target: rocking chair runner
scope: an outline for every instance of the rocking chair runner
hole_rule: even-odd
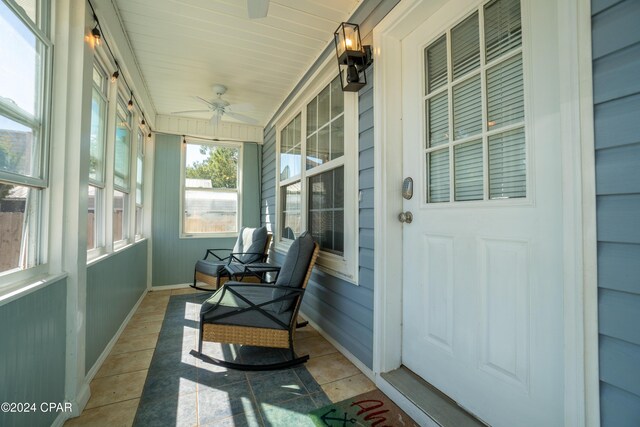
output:
[[[206,301],[202,305],[200,315],[200,328],[198,352],[192,352],[204,360],[224,367],[245,370],[267,370],[280,369],[306,362],[310,356],[297,357],[294,350],[294,338],[297,316],[305,290],[319,251],[319,246],[308,233],[304,233],[292,243],[286,256],[275,284],[262,283],[252,284],[241,282],[227,282]],[[278,348],[288,348],[291,353],[291,360],[265,365],[240,364],[212,358],[202,354],[202,345],[203,341]]]
[[[194,279],[191,287],[200,290],[209,291],[213,290],[196,286],[198,282],[203,282],[218,289],[223,280],[228,280],[232,277],[230,271],[238,271],[241,278],[245,265],[266,260],[271,239],[271,234],[267,232],[266,227],[254,228],[249,228],[243,227],[240,232],[237,240],[233,249],[207,249],[205,256],[202,260],[197,260],[194,270]],[[247,281],[258,281],[255,273],[247,274],[248,277]],[[219,251],[223,251],[229,255],[223,256],[218,255]],[[227,267],[234,268],[231,270]]]

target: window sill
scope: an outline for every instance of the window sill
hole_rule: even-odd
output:
[[[208,239],[215,238],[238,238],[238,233],[236,230],[235,232],[213,233],[207,233],[199,234],[201,233],[193,234],[182,234],[178,237],[181,239],[197,239],[204,238]]]
[[[10,284],[11,285],[3,286],[0,290],[0,306],[7,304],[45,287],[62,279],[67,277],[67,273],[62,273],[58,274],[45,274],[35,275],[27,279]]]

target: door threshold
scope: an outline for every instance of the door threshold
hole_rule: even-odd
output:
[[[397,390],[439,425],[443,427],[486,427],[487,425],[475,417],[439,390],[402,365],[401,367],[390,372],[381,374],[381,377]]]

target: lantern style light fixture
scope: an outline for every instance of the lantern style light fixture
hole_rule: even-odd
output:
[[[342,90],[352,92],[357,92],[367,84],[365,71],[372,62],[371,46],[362,46],[359,30],[359,26],[356,24],[342,22],[334,34],[334,40],[335,44]]]

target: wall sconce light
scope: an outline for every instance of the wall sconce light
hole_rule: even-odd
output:
[[[359,27],[357,24],[345,23],[343,22],[334,33],[334,39],[339,69],[339,74],[343,91],[356,92],[367,84],[365,71],[372,62],[371,46],[362,46],[359,31]]]

